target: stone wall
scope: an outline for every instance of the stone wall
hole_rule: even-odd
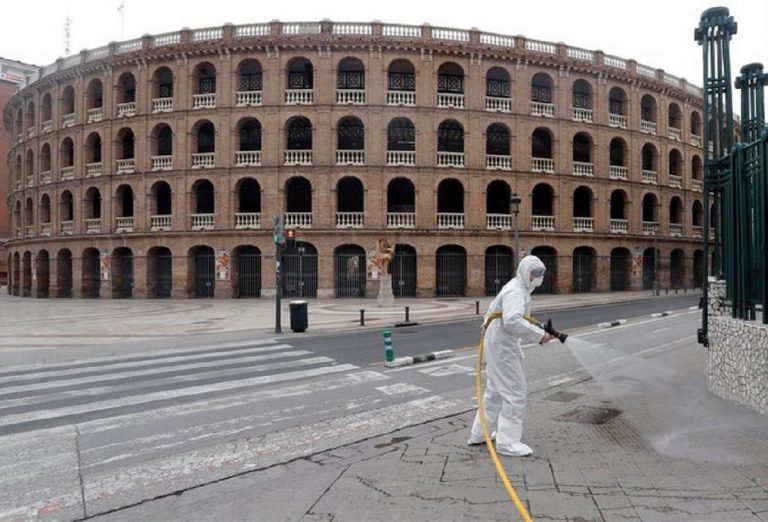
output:
[[[747,321],[730,318],[730,308],[725,304],[725,281],[710,278],[708,303],[709,311],[709,325],[708,329],[709,347],[707,366],[708,387],[711,392],[719,396],[756,410],[761,413],[768,414],[768,327],[760,321]]]

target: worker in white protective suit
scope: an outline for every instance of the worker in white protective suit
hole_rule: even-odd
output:
[[[519,263],[516,276],[505,285],[491,303],[485,315],[483,332],[486,357],[486,387],[483,397],[483,406],[489,433],[495,433],[498,454],[513,456],[529,456],[533,453],[529,446],[521,442],[527,394],[527,385],[522,364],[523,354],[520,345],[537,342],[545,343],[555,338],[539,327],[527,321],[524,317],[530,315],[531,305],[531,292],[542,284],[546,269],[542,261],[536,256],[526,256]],[[484,443],[479,412],[475,417],[468,444],[472,445]]]

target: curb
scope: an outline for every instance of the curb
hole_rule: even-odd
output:
[[[449,358],[454,356],[453,350],[443,350],[420,355],[395,358],[393,361],[386,361],[385,366],[390,368],[409,365],[417,363],[433,361],[439,359]]]
[[[665,317],[670,315],[673,313],[670,311],[666,311],[666,312],[657,313],[653,313],[649,316],[653,318]]]
[[[597,327],[602,328],[606,328],[618,326],[628,323],[626,319],[621,319],[616,321],[610,322],[605,322],[599,323],[598,322]]]

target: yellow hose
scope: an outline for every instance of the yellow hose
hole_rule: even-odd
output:
[[[490,455],[496,467],[497,473],[501,479],[511,499],[518,511],[522,519],[526,522],[532,522],[532,518],[518,496],[514,488],[509,480],[504,468],[496,452],[488,430],[483,405],[481,376],[483,359],[484,343],[484,336],[485,330],[491,320],[501,316],[501,313],[491,315],[484,326],[479,345],[477,362],[476,377],[476,389],[478,409],[478,413],[481,423],[484,439]]]

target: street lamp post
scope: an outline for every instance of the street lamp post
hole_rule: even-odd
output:
[[[510,200],[510,209],[514,217],[514,227],[515,247],[513,255],[513,265],[514,273],[516,273],[519,260],[519,224],[518,219],[521,201],[521,199],[517,193],[512,193]]]
[[[660,206],[657,205],[657,211],[656,218],[657,220],[654,231],[654,271],[653,292],[655,296],[660,296],[659,287],[658,275],[659,265],[659,261],[658,238],[660,231],[661,224],[660,219]]]

